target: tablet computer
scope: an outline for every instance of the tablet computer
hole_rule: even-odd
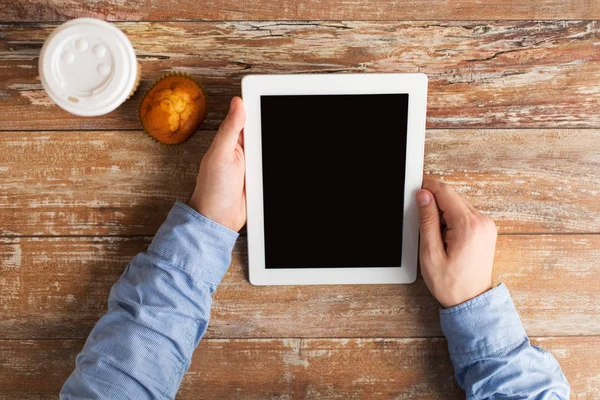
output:
[[[246,162],[247,226],[250,283],[257,285],[356,284],[409,283],[416,279],[418,247],[418,212],[415,195],[422,183],[427,87],[427,77],[423,74],[309,74],[305,75],[249,75],[242,79],[242,94],[247,114],[244,136]]]

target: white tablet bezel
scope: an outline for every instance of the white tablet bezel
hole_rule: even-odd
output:
[[[414,195],[422,184],[427,91],[427,76],[423,74],[386,74],[334,74],[276,75],[250,75],[242,78],[242,94],[246,111],[246,122],[244,132],[244,140],[246,164],[247,225],[249,273],[249,281],[255,285],[359,284],[377,284],[410,283],[416,281],[418,256],[418,211]],[[265,268],[261,127],[260,95],[360,94],[385,94],[406,92],[409,96],[407,128],[404,211],[401,267],[298,268],[270,269]]]

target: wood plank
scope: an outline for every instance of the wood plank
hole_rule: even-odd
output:
[[[319,339],[313,340],[287,339],[282,340],[256,340],[210,341],[196,351],[191,370],[183,380],[180,393],[181,398],[264,399],[345,399],[386,398],[443,399],[464,397],[464,393],[456,386],[444,339],[408,339],[404,340],[384,339]],[[199,388],[209,388],[217,391],[213,393],[202,392]],[[240,372],[231,371],[240,365]],[[267,357],[264,361],[261,356],[266,353]],[[248,375],[243,370],[250,370]],[[286,347],[280,350],[282,344]]]
[[[545,0],[532,2],[503,0],[492,2],[481,0],[472,0],[452,1],[434,0],[426,2],[412,1],[401,2],[334,0],[263,0],[240,3],[234,0],[216,0],[209,2],[196,2],[188,0],[171,1],[168,6],[161,2],[147,0],[140,3],[130,3],[117,0],[110,0],[99,3],[93,0],[48,1],[40,0],[21,0],[14,3],[10,2],[0,3],[0,12],[3,21],[60,21],[78,17],[93,17],[111,20],[141,20],[164,21],[196,19],[201,20],[346,20],[412,20],[435,19],[460,20],[506,19],[515,20],[535,19],[600,19],[600,4],[594,1],[576,0]]]
[[[428,130],[426,138],[424,172],[449,183],[459,192],[466,196],[476,208],[485,212],[495,220],[501,233],[590,232],[600,232],[600,180],[597,173],[600,169],[600,131],[564,130],[434,130]],[[588,218],[596,221],[590,224]]]
[[[187,201],[192,193],[200,160],[213,138],[215,132],[201,131],[183,146],[162,146],[140,131],[108,131],[74,132],[0,132],[0,235],[154,235],[175,200]],[[478,208],[492,216],[497,222],[501,233],[600,232],[600,178],[597,173],[600,168],[600,131],[594,130],[428,130],[426,144],[425,172],[452,184]]]
[[[0,217],[0,232],[5,235],[115,235],[120,234],[153,235],[165,218],[175,200],[189,200],[194,188],[200,160],[212,141],[215,132],[200,131],[190,142],[180,146],[163,146],[141,131],[113,131],[109,132],[0,132],[0,206],[3,210]]]
[[[255,287],[248,284],[246,240],[241,238],[234,251],[232,266],[215,295],[208,338],[291,337],[440,337],[438,305],[429,293],[421,277],[412,285],[363,285]],[[109,290],[133,256],[147,247],[150,238],[0,238],[0,338],[85,338],[105,309]],[[600,235],[511,235],[500,237],[496,254],[495,280],[505,282],[510,290],[528,333],[534,336],[577,335],[600,335],[600,321],[592,316],[600,313],[600,295],[597,283],[600,279]]]
[[[190,369],[184,378],[177,399],[184,399],[347,399],[372,398],[435,399],[464,398],[464,393],[456,387],[444,339],[301,339],[223,340],[202,340],[195,354]],[[84,344],[81,340],[57,340],[11,341],[1,340],[0,345],[0,399],[44,399],[57,394],[74,367],[75,356]],[[597,399],[597,389],[600,382],[600,337],[553,337],[533,339],[533,343],[551,352],[558,360],[571,385],[573,398],[582,399]]]
[[[62,111],[50,101],[43,91],[38,77],[37,60],[42,43],[56,24],[0,25],[0,68],[3,72],[0,84],[0,129],[139,129],[136,112],[142,93],[157,76],[168,71],[184,71],[205,82],[209,100],[209,113],[204,128],[213,130],[222,118],[230,97],[239,93],[240,77],[250,73],[383,72],[423,72],[430,76],[428,122],[430,128],[501,127],[523,128],[600,127],[600,45],[598,21],[500,22],[321,22],[317,21],[299,22],[264,21],[259,22],[118,23],[132,40],[143,68],[143,90],[110,115],[94,118],[79,118]]]

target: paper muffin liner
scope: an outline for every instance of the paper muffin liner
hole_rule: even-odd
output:
[[[191,75],[187,73],[176,71],[172,71],[163,74],[153,81],[150,87],[146,90],[141,99],[138,105],[137,112],[138,120],[144,132],[154,141],[162,145],[169,146],[176,146],[184,144],[188,141],[196,134],[197,130],[193,133],[186,139],[179,143],[165,143],[161,142],[149,133],[146,129],[142,120],[141,115],[141,108],[144,101],[146,97],[149,93],[162,79],[173,76],[179,76],[187,78],[191,80],[198,85],[198,86],[203,92],[206,103],[206,109],[208,113],[208,96],[203,84]]]

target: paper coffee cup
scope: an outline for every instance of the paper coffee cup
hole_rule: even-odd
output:
[[[135,90],[139,84],[138,64],[132,44],[124,33],[115,26],[107,22],[91,18],[79,18],[67,22],[58,27],[52,32],[43,45],[39,60],[39,68],[40,78],[46,92],[55,103],[68,112],[81,116],[97,116],[111,112],[124,102]]]

